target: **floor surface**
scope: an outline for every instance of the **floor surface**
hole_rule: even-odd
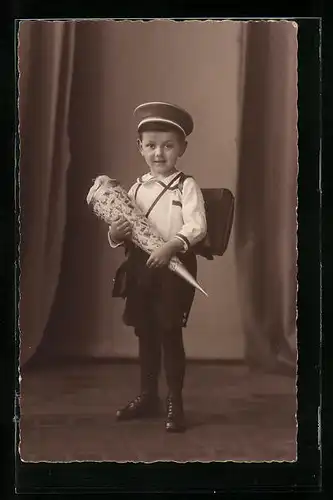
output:
[[[114,417],[116,410],[138,393],[138,366],[134,364],[115,364],[111,363],[45,367],[29,371],[23,375],[21,389],[21,458],[25,461],[125,461],[142,462],[167,461],[292,461],[296,459],[296,410],[295,379],[287,377],[249,373],[244,366],[204,365],[190,364],[187,370],[184,402],[189,428],[184,435],[169,435],[164,431],[163,418],[144,421],[117,423]],[[161,386],[161,396],[165,392],[163,380]]]

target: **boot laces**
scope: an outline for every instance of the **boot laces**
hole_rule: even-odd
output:
[[[128,406],[130,407],[134,407],[141,403],[143,398],[143,396],[141,395],[139,395],[133,399],[129,404]]]
[[[174,403],[171,397],[170,399],[169,397],[167,405],[168,412],[168,416],[171,417],[174,413]]]

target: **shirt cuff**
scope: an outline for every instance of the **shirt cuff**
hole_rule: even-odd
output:
[[[108,240],[109,244],[112,248],[116,248],[123,245],[123,242],[116,242],[112,240],[110,233],[110,231],[108,231]]]
[[[190,243],[188,239],[184,236],[178,233],[178,234],[175,235],[175,239],[176,238],[181,241],[182,241],[184,248],[183,253],[187,252],[190,246]]]

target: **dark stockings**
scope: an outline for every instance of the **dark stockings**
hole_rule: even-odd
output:
[[[148,328],[136,329],[136,334],[139,339],[139,351],[141,382],[141,391],[153,395],[157,395],[158,391],[158,382],[161,366],[161,353],[163,349],[163,359],[166,378],[167,383],[170,394],[177,396],[181,394],[183,388],[185,372],[185,354],[181,327],[167,330],[158,331],[152,327]]]

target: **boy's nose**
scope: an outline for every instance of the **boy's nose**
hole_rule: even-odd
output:
[[[156,148],[155,153],[155,154],[157,158],[162,157],[163,157],[163,153],[162,148]]]

